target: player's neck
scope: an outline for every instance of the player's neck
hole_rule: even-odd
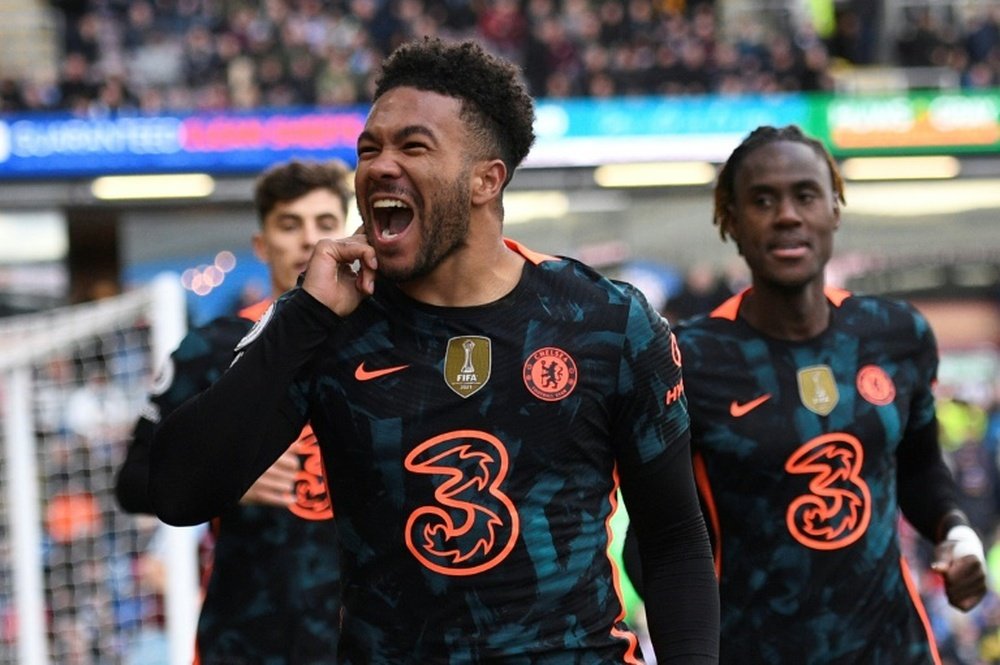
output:
[[[820,281],[801,289],[789,290],[756,283],[741,303],[740,314],[750,326],[773,338],[794,341],[802,341],[814,338],[826,330],[830,322],[830,305],[824,293],[824,286]]]
[[[411,298],[427,304],[449,307],[468,307],[487,304],[501,299],[513,290],[520,280],[525,259],[507,247],[501,239],[497,244],[491,243],[478,249],[474,246],[468,246],[452,254],[430,274],[420,279],[398,284],[399,288]]]

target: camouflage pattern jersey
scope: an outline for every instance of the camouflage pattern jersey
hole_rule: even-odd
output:
[[[676,326],[692,423],[692,444],[696,473],[714,544],[722,598],[721,662],[802,665],[928,665],[937,662],[926,615],[901,554],[897,529],[897,456],[911,444],[911,434],[934,424],[935,410],[931,388],[937,369],[937,349],[928,323],[908,305],[827,288],[832,324],[819,337],[799,343],[767,338],[736,315],[745,292],[736,295],[709,314]]]
[[[227,382],[226,400],[211,401],[211,409],[233,409],[227,422],[248,432],[312,422],[326,461],[342,552],[343,607],[340,664],[404,664],[463,663],[558,665],[642,662],[635,634],[621,622],[624,611],[608,546],[619,477],[637,479],[646,468],[680,450],[687,465],[687,414],[680,384],[679,361],[668,326],[633,288],[613,283],[576,261],[538,255],[507,241],[527,259],[519,285],[505,297],[483,306],[452,308],[417,303],[384,279],[350,316],[341,320],[300,288],[286,294],[243,341]],[[677,612],[692,612],[684,594],[700,599],[716,592],[708,566],[707,582],[678,583]],[[193,419],[184,418],[171,437],[197,436]],[[280,406],[276,413],[259,416],[256,405],[270,403],[273,394]],[[686,635],[694,644],[718,640],[712,635]],[[692,487],[690,513],[702,525]]]

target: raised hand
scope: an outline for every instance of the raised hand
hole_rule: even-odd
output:
[[[359,230],[354,236],[336,240],[325,239],[318,242],[308,265],[302,287],[305,291],[324,304],[338,316],[345,317],[355,310],[363,299],[373,294],[377,262],[374,249],[369,245],[363,233]]]

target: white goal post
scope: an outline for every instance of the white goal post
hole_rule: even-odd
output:
[[[151,516],[125,515],[114,501],[114,477],[156,371],[186,332],[185,297],[176,275],[164,274],[149,285],[110,299],[45,312],[0,319],[0,554],[0,665],[47,665],[52,662],[79,665],[191,665],[199,601],[196,529],[167,527]]]

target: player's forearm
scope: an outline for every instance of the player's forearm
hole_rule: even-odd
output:
[[[237,503],[256,478],[276,460],[300,431],[306,417],[292,403],[289,393],[293,380],[327,338],[331,327],[339,320],[300,291],[279,307],[258,338],[248,345],[237,360],[216,383],[179,407],[162,421],[154,437],[150,460],[150,499],[157,515],[166,523],[182,525],[197,524],[211,519]]]
[[[718,583],[715,575],[709,540],[693,480],[686,432],[669,451],[635,475],[622,473],[622,491],[638,547],[642,573],[642,595],[645,603],[649,633],[659,663],[705,664],[718,662],[720,609]]]
[[[948,515],[958,514],[958,492],[952,475],[943,460],[938,442],[937,422],[933,421],[926,426],[909,434],[900,445],[897,455],[897,492],[899,506],[907,520],[926,538],[932,542],[938,542],[943,536],[943,528],[952,525]]]
[[[708,549],[703,523],[697,522],[691,524],[687,534],[679,533],[674,557],[668,552],[663,554],[672,559],[668,567],[652,561],[643,566],[644,592],[647,623],[650,639],[654,646],[657,662],[663,665],[670,663],[689,665],[717,664],[719,655],[719,603],[718,586]],[[704,538],[705,552],[699,552]]]

